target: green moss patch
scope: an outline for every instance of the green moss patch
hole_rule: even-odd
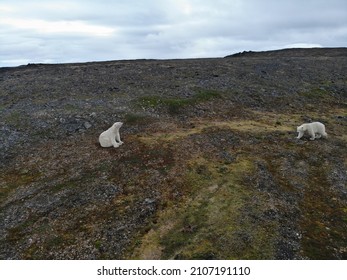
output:
[[[175,114],[179,113],[181,109],[189,105],[194,105],[199,103],[204,102],[217,98],[221,98],[222,96],[220,92],[212,90],[197,90],[197,93],[188,98],[169,98],[157,96],[147,96],[140,98],[137,102],[141,107],[160,108],[164,108],[171,114]]]

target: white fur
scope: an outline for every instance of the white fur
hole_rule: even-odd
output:
[[[297,139],[299,139],[303,136],[305,131],[311,136],[310,140],[318,139],[322,137],[322,135],[325,139],[327,136],[327,134],[325,130],[325,125],[319,122],[314,122],[312,123],[308,123],[302,124],[302,125],[297,127],[297,132],[299,133]]]
[[[107,130],[101,133],[99,137],[99,142],[102,147],[111,147],[113,146],[115,148],[119,147],[123,143],[120,138],[119,128],[124,124],[121,122],[116,122]]]

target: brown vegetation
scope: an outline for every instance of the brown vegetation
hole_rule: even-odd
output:
[[[0,68],[0,259],[347,259],[347,190],[346,186],[347,122],[347,49],[297,49],[260,53],[245,53],[219,59],[116,61],[97,63],[53,65],[30,65],[14,68]],[[121,133],[124,144],[118,148],[103,149],[97,144],[98,135],[116,121],[124,121]],[[329,138],[310,141],[306,138],[297,141],[296,126],[308,121],[322,121],[326,126]]]

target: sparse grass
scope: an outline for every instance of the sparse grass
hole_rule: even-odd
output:
[[[200,102],[212,100],[217,98],[221,98],[222,96],[221,92],[215,90],[197,89],[197,93],[191,98],[196,102]]]
[[[330,98],[331,94],[330,92],[323,87],[317,87],[301,93],[302,96],[310,98],[319,98],[321,99],[326,98]]]
[[[57,193],[63,190],[66,190],[74,188],[78,186],[78,183],[77,183],[73,181],[65,181],[65,182],[54,186],[50,188],[50,191],[53,193]]]
[[[223,259],[252,258],[260,255],[264,258],[272,258],[274,253],[271,241],[276,234],[271,223],[261,227],[254,227],[246,217],[242,217],[243,208],[247,206],[247,202],[252,192],[244,183],[243,179],[253,173],[253,163],[247,158],[239,158],[235,163],[225,166],[226,171],[221,171],[219,162],[211,162],[199,156],[189,162],[184,178],[189,194],[181,204],[162,211],[154,227],[148,233],[143,236],[142,241],[131,257],[143,259],[148,258],[175,259]],[[241,244],[238,233],[245,224],[252,239],[252,246],[246,249],[245,244]],[[242,220],[243,225],[238,224]],[[263,199],[261,195],[258,196]]]
[[[247,118],[228,120],[195,120],[191,121],[192,127],[190,128],[181,128],[169,129],[150,134],[140,135],[137,139],[146,144],[151,144],[161,142],[170,142],[183,139],[191,135],[205,133],[210,129],[214,128],[223,129],[227,129],[231,131],[243,132],[248,133],[260,139],[269,133],[278,132],[283,133],[292,133],[296,136],[296,127],[305,122],[301,114],[290,114],[250,111],[249,110]],[[325,112],[324,120],[325,119],[329,120],[329,115],[344,115],[346,110],[331,110]],[[318,120],[323,118],[320,113],[313,111],[308,115],[314,120]],[[340,139],[345,141],[346,136],[339,131],[337,131]],[[328,125],[327,127],[328,131],[330,128]]]
[[[147,107],[157,107],[162,104],[162,98],[161,98],[158,96],[143,96],[145,97],[141,97],[138,101],[139,105]]]
[[[324,164],[319,164],[316,166],[311,163],[309,169],[309,183],[305,192],[305,195],[301,203],[301,208],[305,214],[301,221],[301,226],[305,233],[302,243],[302,249],[307,257],[311,259],[333,259],[335,254],[334,249],[333,249],[325,245],[334,240],[334,244],[339,244],[339,248],[346,250],[347,235],[346,235],[344,223],[346,219],[346,214],[344,210],[344,205],[340,203],[337,199],[330,199],[334,197],[334,193],[331,189],[327,188],[329,184],[327,180],[329,172]],[[324,196],[320,195],[324,192]]]
[[[147,122],[148,122],[148,117],[147,117],[143,115],[132,113],[128,113],[124,116],[124,120],[126,124],[130,125],[143,124]]]
[[[0,189],[0,201],[1,201],[7,197],[10,193],[19,187],[29,184],[37,180],[41,177],[41,173],[35,170],[30,170],[24,169],[20,171],[13,171],[6,173],[0,175],[0,179],[5,183]]]
[[[75,113],[79,111],[80,109],[77,105],[73,104],[65,104],[63,108],[63,111],[66,112],[71,113],[69,114],[74,113]]]
[[[213,90],[205,90],[199,89],[196,94],[189,98],[170,98],[155,96],[147,96],[143,97],[138,100],[138,104],[143,107],[159,108],[162,107],[166,108],[170,114],[178,114],[181,109],[189,105],[193,105],[197,104],[201,102],[205,102],[217,98],[221,98],[222,96],[220,92]]]
[[[38,217],[36,216],[30,215],[28,219],[16,226],[11,228],[8,230],[8,234],[6,240],[11,243],[16,243],[24,238],[25,238],[26,234],[32,230],[33,226],[37,220]]]
[[[177,114],[179,111],[179,109],[187,105],[191,104],[191,100],[189,99],[169,98],[163,98],[156,96],[149,96],[145,97],[142,97],[139,102],[143,107],[147,107],[156,108],[163,107],[167,109],[169,113],[173,114]]]
[[[2,113],[6,108],[6,106],[2,104],[1,106],[0,104],[0,113]]]
[[[267,133],[276,131],[281,132],[286,132],[295,131],[295,124],[292,120],[290,123],[281,122],[280,126],[273,118],[269,121],[258,119],[253,121],[249,120],[216,121],[203,120],[199,120],[190,123],[194,124],[192,128],[178,128],[174,131],[167,131],[159,132],[151,134],[142,135],[137,138],[144,143],[149,144],[160,142],[162,141],[167,142],[175,141],[189,136],[195,134],[205,133],[210,129],[214,128],[223,129],[227,129],[233,131],[246,132],[252,134],[262,135]]]
[[[14,126],[18,128],[20,128],[22,125],[22,117],[23,117],[21,113],[17,111],[14,111],[5,117],[5,119],[6,123]]]
[[[246,150],[241,147],[235,162],[227,164],[197,155],[185,163],[183,177],[186,191],[183,201],[177,205],[170,205],[163,211],[159,215],[150,231],[142,236],[131,257],[143,259],[168,259],[172,258],[181,259],[272,259],[276,257],[276,243],[279,237],[281,224],[278,219],[266,219],[259,222],[260,217],[268,211],[279,211],[267,194],[267,193],[250,187],[249,182],[253,183],[251,178],[257,178],[254,162],[258,156],[268,162],[268,169],[276,186],[287,192],[289,197],[296,192],[291,181],[291,175],[284,174],[281,168],[285,161],[283,155],[286,150],[293,152],[297,151],[301,153],[307,148],[285,139],[278,139],[284,149],[276,146],[275,153],[263,154],[257,145],[250,147]],[[250,112],[252,120],[212,121],[202,120],[194,122],[191,128],[177,128],[173,132],[165,131],[139,137],[142,142],[158,144],[168,142],[172,144],[184,141],[189,141],[188,136],[195,134],[205,135],[220,130],[228,130],[256,138],[274,132],[286,132],[295,131],[295,126],[302,121],[300,113],[295,115],[277,114],[266,112]],[[323,246],[320,240],[306,241],[304,255],[314,258],[319,257],[318,250],[319,246]],[[316,238],[326,228],[310,223],[304,223],[306,229],[312,225],[316,230],[311,234]],[[294,178],[305,184],[307,189],[316,188],[314,181],[307,181],[301,178]],[[315,213],[308,204],[303,206],[304,212]],[[275,148],[269,142],[260,145],[269,145],[269,151]],[[341,229],[334,235],[341,239]],[[311,112],[312,116],[318,116],[318,112]],[[344,215],[339,212],[338,216],[343,220]],[[330,254],[329,250],[322,253],[326,255]],[[326,114],[337,114],[332,111]]]

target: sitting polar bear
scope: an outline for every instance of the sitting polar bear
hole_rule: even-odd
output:
[[[115,148],[119,147],[119,146],[124,143],[120,140],[120,135],[119,131],[120,127],[124,124],[121,122],[116,122],[108,129],[100,134],[99,138],[99,142],[102,147],[111,147],[113,146]]]
[[[312,122],[314,123],[308,123],[302,124],[302,125],[297,127],[297,131],[299,134],[297,138],[298,139],[300,139],[303,135],[306,130],[311,137],[310,140],[314,140],[316,138],[318,139],[322,137],[322,135],[325,139],[327,137],[327,133],[325,131],[325,125],[319,122]]]

